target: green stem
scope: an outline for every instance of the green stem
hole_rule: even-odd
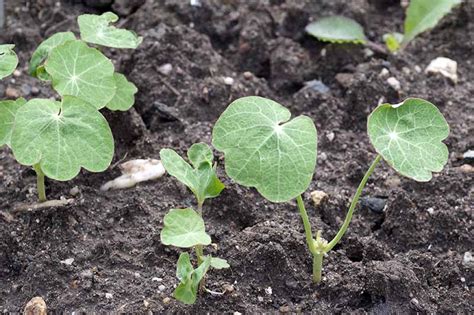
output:
[[[321,281],[322,275],[322,266],[324,253],[319,253],[314,255],[313,256],[313,282],[318,283],[322,282]]]
[[[203,255],[204,257],[203,249],[203,245],[201,244],[199,244],[195,246],[198,267],[200,266],[203,261]],[[205,277],[203,277],[200,282],[199,287],[202,292],[206,291],[205,290]],[[197,211],[202,217],[202,212],[203,202],[198,201],[198,207]]]
[[[300,195],[296,197],[298,208],[303,222],[307,244],[311,253],[315,256],[316,251],[310,223],[305,207],[304,203],[302,199],[301,195]]]
[[[45,187],[45,176],[39,164],[34,164],[33,167],[37,175],[37,187],[38,197],[40,202],[43,202],[47,200],[46,196]]]
[[[329,242],[325,249],[325,252],[328,252],[338,243],[345,233],[350,223],[354,211],[363,189],[365,186],[370,176],[381,159],[381,155],[377,155],[377,156],[365,174],[357,189],[355,194],[353,198],[343,224],[336,235],[331,242]]]

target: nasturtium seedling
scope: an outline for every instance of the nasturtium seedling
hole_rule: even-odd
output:
[[[0,79],[2,79],[12,74],[16,68],[18,64],[18,58],[16,54],[13,49],[15,45],[9,44],[2,44],[4,45],[0,45]]]
[[[19,98],[16,100],[8,100],[0,101],[0,147],[4,145],[8,145],[9,146],[15,120],[15,116],[18,109],[26,103],[26,100],[23,98]]]
[[[206,233],[204,221],[202,217],[202,207],[205,199],[217,197],[225,187],[218,178],[213,163],[214,157],[211,149],[206,143],[196,143],[189,148],[187,155],[191,165],[187,162],[172,149],[161,149],[160,154],[161,162],[168,173],[187,186],[194,194],[197,200],[198,212],[190,208],[182,209],[172,209],[164,216],[164,226],[161,232],[161,242],[165,245],[171,245],[183,248],[195,247],[198,268],[194,270],[187,253],[181,254],[178,264],[178,277],[181,281],[174,294],[175,298],[184,303],[191,304],[195,302],[199,283],[201,288],[204,289],[204,276],[210,266],[214,269],[222,269],[230,267],[226,260],[216,257],[204,256],[203,245],[208,245],[212,242],[210,236]],[[179,270],[187,270],[184,275]]]
[[[142,41],[142,37],[138,37],[134,32],[124,29],[120,29],[110,25],[110,24],[118,21],[118,16],[111,12],[107,12],[100,15],[85,14],[78,17],[78,21],[81,37],[86,42],[114,48],[129,48],[134,49],[138,47]]]
[[[276,102],[261,97],[252,96],[241,98],[235,101],[223,112],[213,128],[213,144],[216,149],[225,153],[225,166],[227,174],[238,183],[245,186],[254,187],[267,199],[274,202],[283,202],[294,198],[306,190],[311,181],[316,163],[317,149],[317,133],[313,122],[308,116],[301,116],[291,119],[290,111]]]
[[[192,145],[188,152],[188,157],[192,165],[189,164],[172,149],[162,149],[160,152],[160,158],[167,172],[184,184],[193,192],[198,202],[198,206],[204,203],[205,199],[217,197],[225,187],[216,176],[215,170],[212,164],[213,156],[212,152],[208,145],[201,143],[197,143]]]
[[[135,97],[134,96],[138,91],[137,87],[133,83],[129,82],[123,74],[118,73],[114,73],[114,78],[116,87],[116,91],[113,98],[106,106],[109,110],[119,110],[124,111],[130,109],[133,105],[135,101]]]
[[[296,197],[297,204],[303,223],[307,245],[313,257],[313,282],[321,282],[323,256],[335,247],[346,232],[358,201],[369,178],[382,158],[400,174],[419,181],[428,181],[434,172],[440,172],[447,161],[448,151],[442,141],[448,136],[449,128],[443,116],[433,104],[421,99],[408,99],[401,103],[393,105],[387,104],[380,105],[370,114],[368,122],[368,134],[378,154],[362,179],[353,198],[343,224],[334,238],[329,242],[324,239],[319,230],[314,239],[310,223],[301,194],[307,189],[314,171],[316,158],[316,130],[310,118],[301,116],[283,124],[279,123],[289,121],[290,113],[283,106],[273,101],[259,97],[244,97],[231,103],[218,120],[213,131],[213,145],[225,154],[226,168],[227,174],[238,183],[250,187],[254,187],[269,201],[287,201]],[[305,124],[293,124],[299,118]],[[284,128],[290,124],[290,129]]]
[[[364,33],[364,31],[361,25],[352,19],[342,16],[331,16],[329,17],[325,17],[313,22],[306,26],[306,32],[322,41],[326,41],[336,43],[349,43],[362,44],[366,43],[367,39]]]
[[[396,32],[392,33],[388,33],[383,36],[383,39],[386,45],[386,46],[391,53],[396,52],[400,47],[400,45],[403,39],[403,34]]]

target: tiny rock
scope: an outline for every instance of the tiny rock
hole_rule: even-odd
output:
[[[105,297],[108,299],[112,299],[113,298],[113,294],[111,293],[105,293]]]
[[[365,58],[369,58],[373,56],[374,55],[374,51],[370,50],[372,49],[366,48],[363,50]]]
[[[427,209],[427,212],[431,215],[435,214],[434,213],[434,208],[431,207]]]
[[[260,302],[263,302],[264,300],[265,299],[261,296],[257,296],[257,300]]]
[[[171,300],[169,297],[166,297],[162,299],[163,303],[163,304],[167,305],[168,304],[172,301]]]
[[[388,77],[389,73],[389,70],[385,68],[383,68],[379,74],[379,77],[383,78]]]
[[[335,133],[331,131],[331,132],[326,133],[326,138],[330,141],[328,142],[332,142],[335,138]]]
[[[74,186],[74,187],[70,189],[69,194],[72,196],[77,196],[79,193],[80,192],[78,186]]]
[[[234,79],[231,77],[225,77],[224,79],[224,83],[225,85],[229,85],[230,86],[234,84]]]
[[[464,164],[459,167],[459,168],[461,172],[466,173],[473,173],[474,171],[474,167],[472,165],[466,164]]]
[[[367,208],[372,211],[376,213],[382,213],[386,210],[387,202],[387,198],[381,197],[366,197],[361,199],[361,206]]]
[[[46,304],[43,298],[41,297],[34,297],[25,306],[23,314],[26,315],[46,315],[47,313],[47,309]]]
[[[13,72],[13,74],[16,78],[17,77],[21,76],[21,71],[17,69]]]
[[[322,81],[318,80],[312,80],[304,83],[305,85],[304,89],[310,89],[323,94],[328,93],[330,90]]]
[[[265,289],[265,293],[268,295],[272,295],[272,288],[270,287],[266,288]]]
[[[243,77],[247,80],[248,80],[252,79],[253,75],[252,72],[246,71],[243,73]]]
[[[386,81],[388,85],[394,89],[394,90],[399,91],[401,90],[401,85],[399,81],[394,77],[389,77]]]
[[[454,83],[457,83],[458,79],[457,72],[457,62],[451,59],[444,57],[437,57],[436,59],[432,60],[428,66],[425,70],[425,73],[430,74],[440,74],[445,77],[449,79]]]
[[[149,307],[149,303],[148,300],[143,300],[144,307],[147,308]]]
[[[421,73],[422,72],[422,68],[418,65],[415,65],[414,69],[417,73]]]
[[[325,200],[329,197],[328,194],[323,191],[319,190],[314,190],[316,191],[311,192],[311,197],[316,208],[318,206]]]
[[[74,258],[70,258],[66,259],[59,262],[66,265],[72,265],[73,261],[74,263]]]
[[[158,71],[162,74],[165,75],[169,75],[172,71],[173,67],[169,62],[158,67]]]
[[[19,91],[16,89],[11,87],[7,87],[5,91],[5,95],[8,99],[9,98],[15,99],[19,97],[20,95]]]
[[[338,83],[345,88],[348,88],[352,83],[353,78],[353,74],[349,73],[340,73],[336,74],[335,78]]]
[[[152,159],[139,159],[135,160],[131,160],[121,164],[120,167],[123,175],[120,176],[113,180],[108,182],[101,186],[100,191],[107,191],[111,189],[116,189],[129,188],[134,186],[138,183],[151,180],[157,179],[165,174],[165,170],[160,160]]]
[[[161,282],[163,279],[162,278],[154,277],[153,276],[152,281]]]
[[[464,153],[463,154],[463,159],[465,163],[473,163],[474,161],[474,150],[469,150]]]
[[[464,266],[474,267],[474,258],[471,252],[467,251],[468,252],[465,252],[463,256],[463,260],[462,262]]]
[[[158,289],[160,290],[158,291],[164,291],[166,288],[167,287],[163,285],[159,285]]]

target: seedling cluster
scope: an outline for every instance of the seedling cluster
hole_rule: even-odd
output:
[[[395,52],[404,48],[418,35],[436,26],[441,19],[450,12],[453,7],[460,4],[463,0],[411,0],[407,9],[404,25],[404,34],[396,32],[386,34],[383,36],[387,49],[391,52]],[[306,32],[322,41],[327,41],[335,43],[344,43],[367,44],[368,42],[362,26],[355,21],[349,18],[341,16],[330,16],[309,24],[306,28]]]
[[[60,181],[66,181],[75,177],[82,168],[92,172],[102,172],[110,165],[114,152],[114,141],[109,125],[98,109],[105,107],[111,110],[128,110],[133,104],[137,88],[122,74],[115,72],[113,63],[99,49],[89,46],[89,44],[118,48],[136,48],[143,39],[130,31],[109,25],[119,20],[115,14],[108,12],[101,15],[84,14],[78,17],[80,36],[79,40],[73,32],[62,32],[54,34],[39,45],[33,54],[29,66],[29,74],[41,80],[51,82],[53,88],[61,97],[60,101],[48,99],[32,99],[27,101],[22,98],[12,101],[0,101],[0,145],[9,145],[18,163],[33,167],[37,174],[37,185],[39,200],[46,201],[44,180],[45,176]],[[19,61],[12,50],[13,45],[1,45],[0,50],[0,78],[11,74]]]

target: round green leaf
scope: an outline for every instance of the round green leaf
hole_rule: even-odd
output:
[[[220,258],[216,257],[212,257],[211,260],[211,267],[215,269],[223,269],[230,268],[230,266],[227,261],[227,260]]]
[[[14,155],[18,162],[24,165],[33,165],[39,163],[45,175],[53,179],[64,181],[74,178],[79,172],[81,167],[93,172],[102,172],[109,166],[113,156],[114,146],[112,134],[108,124],[104,117],[91,105],[73,96],[65,96],[62,103],[46,99],[34,99],[29,101],[16,112],[15,126],[11,139],[11,145]]]
[[[251,96],[238,99],[230,104],[215,124],[213,131],[213,144],[216,149],[225,153],[225,166],[227,174],[238,183],[245,186],[254,187],[267,199],[274,202],[283,202],[294,198],[304,192],[310,184],[316,164],[317,148],[317,133],[313,121],[307,116],[298,116],[290,121],[291,114],[288,109],[271,100],[260,97]]]
[[[16,54],[13,50],[14,46],[16,45],[8,44],[3,44],[5,45],[0,45],[0,79],[2,79],[7,76],[8,76],[13,73],[13,72],[16,68],[18,64],[18,58]]]
[[[20,98],[16,100],[8,100],[0,101],[0,146],[5,144],[10,145],[11,134],[13,129],[15,118],[16,113],[19,108],[26,103],[26,99]]]
[[[400,174],[418,181],[429,181],[432,177],[432,172],[440,172],[448,160],[448,149],[442,141],[449,135],[449,127],[443,116],[435,106],[429,102],[421,99],[411,98],[399,104],[394,105],[388,104],[383,104],[377,107],[370,115],[368,119],[368,132],[370,139],[376,150],[387,162],[391,166]]]
[[[41,79],[49,79],[49,75],[48,77],[46,72],[45,76],[43,72],[40,77],[37,73],[37,68],[43,63],[50,53],[52,49],[68,41],[75,40],[75,35],[71,32],[60,32],[53,35],[41,43],[34,52],[30,61],[29,68],[29,74],[35,77],[39,77]]]
[[[90,43],[97,44],[109,47],[120,48],[130,48],[135,49],[143,41],[142,37],[138,37],[134,32],[124,29],[119,29],[108,24],[118,22],[118,16],[111,12],[106,12],[101,15],[83,14],[78,17],[78,23],[79,25],[81,38],[85,41]]]
[[[321,19],[306,26],[305,30],[309,34],[319,39],[319,40],[340,43],[349,42],[359,44],[364,44],[367,40],[362,27],[360,24],[353,20],[342,16],[329,16]]]
[[[213,154],[211,149],[207,144],[203,143],[194,143],[189,149],[187,153],[189,159],[195,169],[199,168],[202,163],[206,163],[212,166],[213,158]]]
[[[61,96],[70,95],[80,98],[100,109],[110,102],[114,96],[116,91],[116,85],[114,77],[114,67],[111,61],[96,49],[88,47],[87,44],[79,40],[70,41],[58,46],[52,50],[49,57],[46,61],[45,66],[46,70],[52,78],[53,87]]]
[[[116,110],[125,111],[129,109],[134,105],[135,99],[134,95],[136,94],[138,90],[134,84],[128,81],[126,77],[122,74],[118,73],[114,73],[114,78],[116,86],[116,92],[114,96],[110,102],[106,107],[111,110]]]
[[[172,245],[178,247],[187,248],[195,246],[200,244],[205,245],[209,245],[211,242],[211,238],[206,232],[204,222],[201,216],[191,208],[184,209],[171,209],[164,218],[164,226],[160,236],[161,242],[165,245]]]

